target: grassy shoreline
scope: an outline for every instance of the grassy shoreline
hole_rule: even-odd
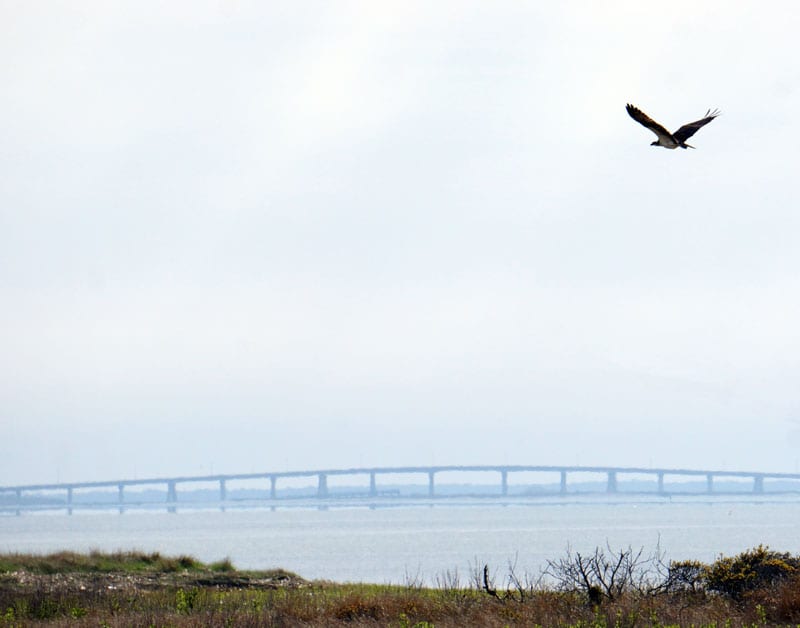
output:
[[[0,626],[50,625],[55,626],[394,626],[402,628],[442,628],[470,626],[560,626],[573,628],[694,626],[699,627],[796,625],[800,619],[800,577],[792,571],[768,580],[768,586],[755,586],[731,596],[707,589],[699,579],[686,586],[662,587],[645,592],[640,586],[621,587],[604,595],[589,589],[524,584],[512,578],[498,588],[488,579],[463,586],[455,579],[442,578],[437,589],[412,583],[402,586],[307,581],[286,571],[239,571],[226,559],[207,565],[189,556],[167,557],[139,552],[87,553],[62,552],[48,555],[0,554]],[[789,565],[794,558],[758,548],[763,564],[772,565],[782,556]],[[733,578],[739,568],[734,565],[729,571]]]

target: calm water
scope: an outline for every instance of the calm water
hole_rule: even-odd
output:
[[[609,542],[613,547],[644,546],[648,552],[659,543],[671,558],[694,558],[710,562],[720,553],[729,554],[763,543],[777,550],[800,553],[800,501],[792,500],[755,503],[746,500],[664,502],[536,504],[500,506],[481,503],[446,506],[402,506],[371,510],[367,508],[248,510],[227,511],[184,511],[175,514],[131,511],[121,515],[110,512],[9,516],[0,517],[0,552],[42,552],[61,550],[106,550],[135,549],[173,554],[191,554],[207,562],[229,557],[237,567],[254,569],[283,567],[308,578],[350,581],[403,583],[411,575],[431,582],[446,571],[457,570],[466,581],[471,565],[488,563],[504,573],[509,561],[517,559],[517,572],[535,574],[546,559],[562,556],[568,544],[581,552]]]

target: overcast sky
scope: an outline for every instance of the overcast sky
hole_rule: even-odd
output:
[[[38,2],[0,1],[0,484],[375,465],[442,464],[588,464],[798,471],[800,466],[800,121],[800,14],[795,3],[487,2]],[[625,102],[633,103],[672,130],[718,106],[724,114],[692,138],[697,151],[649,147],[655,136],[627,116]]]

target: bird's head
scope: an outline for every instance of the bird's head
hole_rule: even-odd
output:
[[[654,146],[659,146],[659,145],[658,141],[654,141],[649,145]]]

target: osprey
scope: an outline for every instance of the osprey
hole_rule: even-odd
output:
[[[629,115],[635,120],[656,134],[658,140],[651,143],[651,146],[659,146],[670,149],[680,148],[695,148],[685,143],[692,136],[702,127],[710,122],[720,114],[719,110],[708,110],[703,118],[694,122],[688,123],[680,127],[676,132],[672,133],[631,104],[627,104],[626,109]]]

